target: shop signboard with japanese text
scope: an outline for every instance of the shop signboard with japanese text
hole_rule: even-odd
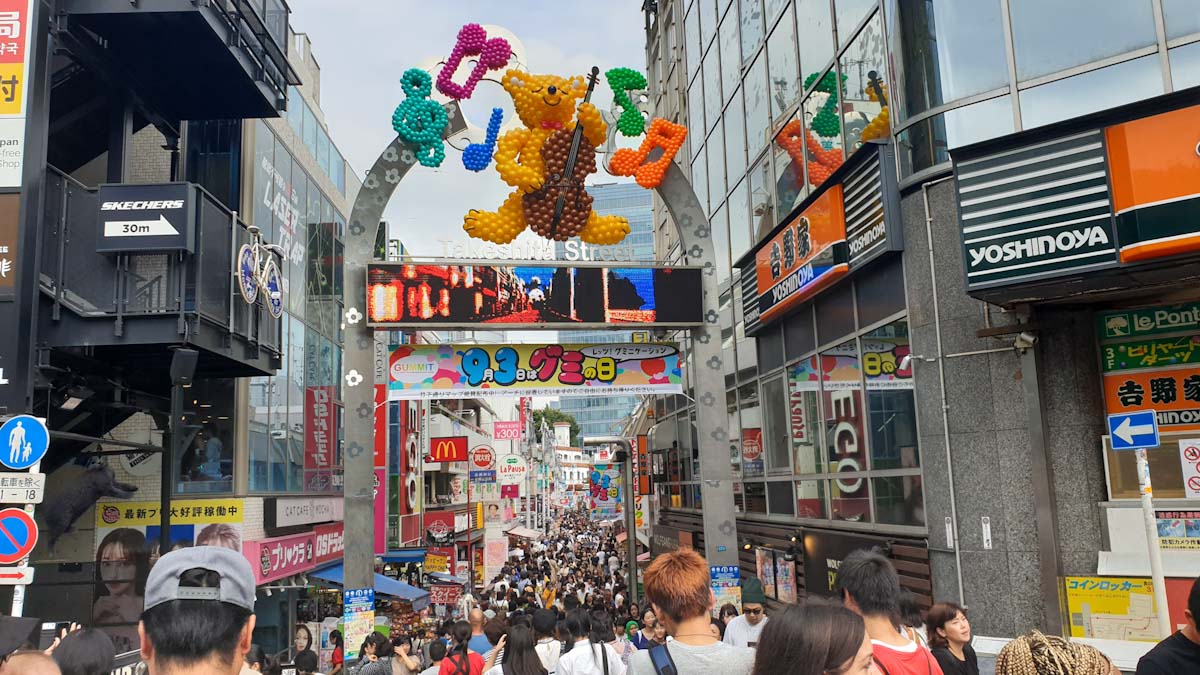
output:
[[[257,584],[264,584],[312,569],[315,565],[315,537],[313,532],[246,542],[243,546],[243,554],[251,564]]]
[[[1157,642],[1160,638],[1151,580],[1147,578],[1098,577],[1064,577],[1065,595],[1070,617],[1070,636],[1080,638]]]
[[[608,464],[598,464],[593,466],[589,476],[590,505],[592,518],[612,518],[622,514],[623,492],[623,484],[620,465]]]
[[[1162,550],[1195,551],[1200,551],[1200,510],[1156,510],[1155,514],[1160,546]]]
[[[345,539],[344,534],[344,526],[341,522],[324,525],[320,525],[314,528],[314,564],[320,565],[342,559],[344,552]]]
[[[524,457],[516,454],[509,454],[500,457],[497,463],[497,481],[500,486],[519,486],[524,484],[528,470],[528,463]]]
[[[335,387],[329,386],[314,386],[305,388],[305,442],[304,473],[306,490],[314,492],[327,492],[332,484],[334,466],[333,447],[336,442],[335,417],[333,401]]]
[[[682,378],[677,345],[670,343],[632,344],[542,344],[478,345],[428,344],[399,346],[391,353],[388,386],[390,400],[433,399],[448,397],[577,396],[682,393]]]
[[[613,266],[593,265],[562,266],[552,263],[524,266],[496,266],[465,260],[458,264],[373,263],[368,266],[366,297],[368,325],[379,328],[427,328],[487,324],[489,329],[528,328],[543,325],[568,325],[574,329],[628,325],[683,327],[702,324],[701,269],[694,267]]]
[[[712,617],[717,617],[721,607],[727,604],[732,604],[736,608],[741,608],[741,593],[740,570],[737,565],[724,566],[716,565],[710,567],[710,586],[715,599],[712,609]]]
[[[1200,304],[1193,303],[1185,305],[1163,306],[1102,313],[1098,318],[1097,330],[1100,343],[1106,413],[1113,414],[1148,409],[1155,411],[1159,428],[1165,433],[1200,430]]]
[[[454,605],[458,602],[462,592],[462,586],[458,585],[444,584],[435,584],[430,587],[430,603],[436,605]]]
[[[455,532],[455,514],[450,511],[428,511],[423,514],[427,545],[440,545],[447,544],[453,540]]]
[[[26,134],[27,84],[30,73],[29,60],[31,39],[39,28],[31,25],[34,5],[33,0],[2,0],[0,4],[0,144],[4,149],[3,160],[0,164],[0,187],[11,188],[21,187]]]
[[[520,421],[497,421],[493,423],[494,427],[493,436],[494,440],[521,441],[522,429]]]
[[[95,558],[97,570],[97,596],[92,609],[91,623],[111,637],[119,652],[137,649],[139,642],[137,625],[142,609],[142,596],[134,590],[145,585],[148,567],[143,561],[155,560],[160,554],[160,502],[101,501],[95,505]],[[242,499],[176,499],[171,502],[170,549],[202,545],[220,546],[237,551],[243,551],[244,503]]]
[[[1098,316],[1098,332],[1102,340],[1124,340],[1130,338],[1143,338],[1153,336],[1186,333],[1200,333],[1200,303],[1188,303],[1177,305],[1133,309],[1103,313]]]
[[[743,301],[747,306],[757,305],[757,317],[746,316],[748,324],[754,319],[763,324],[777,318],[847,274],[849,270],[842,186],[835,185],[830,187],[773,237],[755,252],[753,264],[754,294]]]

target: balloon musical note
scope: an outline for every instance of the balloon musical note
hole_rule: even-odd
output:
[[[477,23],[463,25],[458,34],[456,43],[448,60],[438,75],[437,84],[438,91],[453,99],[460,100],[470,98],[477,84],[489,70],[501,68],[507,65],[512,55],[511,47],[505,39],[498,37],[489,40],[485,29]],[[476,56],[478,60],[464,84],[460,85],[452,81],[452,77],[466,56]]]
[[[644,90],[647,86],[647,80],[643,74],[631,68],[614,68],[605,73],[606,79],[614,95],[614,103],[622,108],[622,112],[619,117],[616,124],[618,130],[623,136],[634,137],[641,135],[645,129],[645,120],[640,112],[635,106],[627,92],[634,90]]]
[[[462,154],[463,166],[470,171],[479,172],[487,168],[491,162],[496,145],[503,116],[503,110],[499,108],[493,108],[487,128],[485,142],[481,144],[475,143],[469,144]]]

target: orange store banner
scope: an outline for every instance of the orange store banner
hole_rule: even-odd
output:
[[[849,271],[842,185],[835,185],[830,187],[760,249],[755,254],[756,284],[760,314],[759,320],[765,323],[827,287]]]
[[[1200,367],[1192,366],[1174,369],[1164,369],[1136,372],[1117,372],[1104,375],[1105,406],[1109,414],[1148,409],[1155,409],[1159,427],[1164,432],[1189,431],[1200,430]]]
[[[1198,153],[1196,131],[1200,126],[1200,106],[1193,106],[1115,125],[1106,129],[1107,151],[1121,261],[1128,263],[1200,251],[1200,157]]]

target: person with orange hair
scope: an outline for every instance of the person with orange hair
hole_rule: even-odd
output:
[[[715,599],[709,584],[709,568],[706,560],[690,548],[682,548],[656,557],[644,573],[644,590],[647,600],[653,608],[659,624],[664,626],[671,637],[667,644],[636,652],[630,659],[629,672],[633,675],[653,675],[666,671],[667,664],[679,675],[699,673],[719,673],[723,675],[748,675],[753,668],[755,653],[753,649],[731,646],[714,637],[710,628],[710,618]]]

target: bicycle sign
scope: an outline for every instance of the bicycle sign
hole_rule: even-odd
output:
[[[254,304],[262,290],[267,308],[274,318],[279,318],[283,312],[282,280],[273,253],[284,257],[284,251],[280,246],[263,242],[259,228],[250,225],[247,229],[252,239],[251,243],[245,244],[240,247],[237,258],[237,275],[239,289],[243,298],[247,304]]]

